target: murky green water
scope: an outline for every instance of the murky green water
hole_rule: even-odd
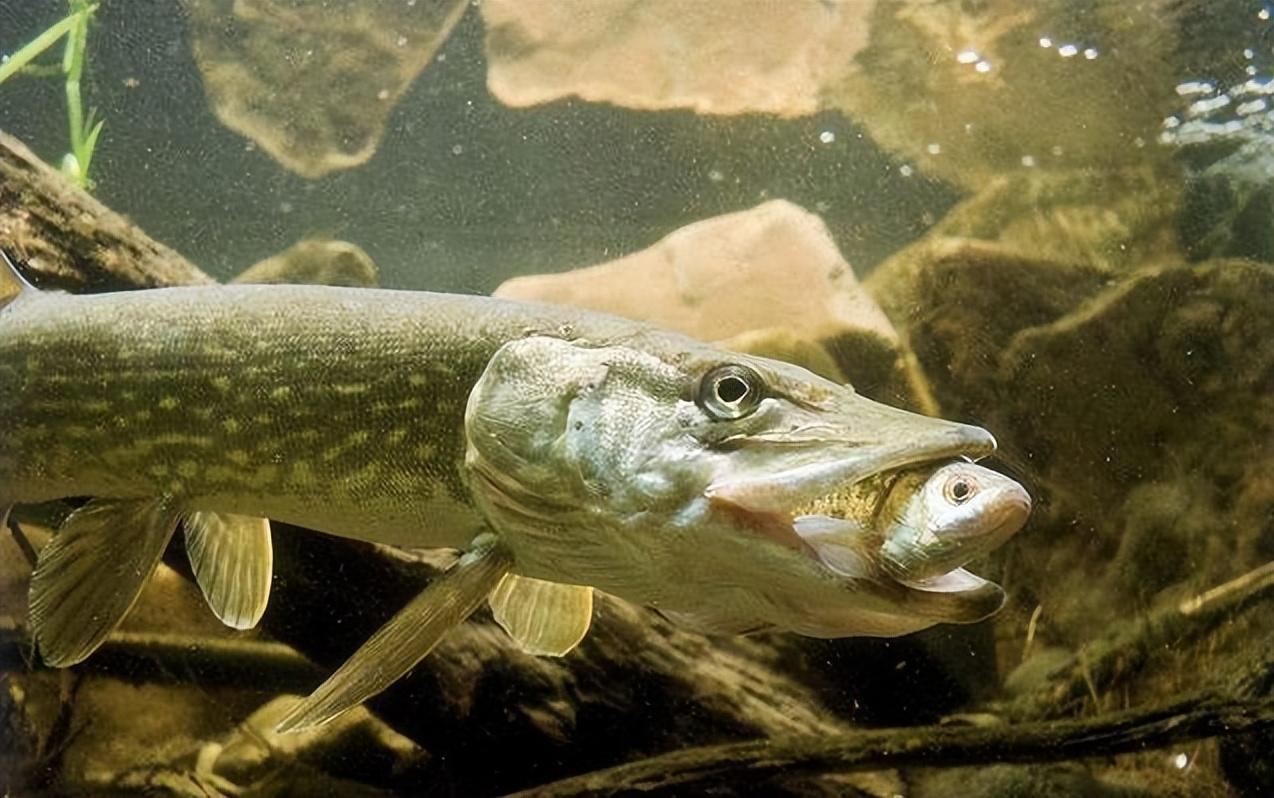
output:
[[[637,786],[675,795],[1261,795],[1274,793],[1274,621],[1274,180],[1274,5],[1252,1],[783,0],[534,2],[199,0],[171,3],[104,0],[89,19],[81,98],[105,124],[90,166],[93,196],[222,282],[306,239],[351,244],[302,251],[303,268],[375,264],[382,286],[487,295],[515,276],[559,275],[499,288],[505,296],[571,303],[644,319],[735,349],[790,359],[882,401],[988,428],[1000,447],[985,463],[1023,483],[1035,502],[1030,522],[1005,545],[968,567],[1005,588],[1007,604],[992,619],[893,638],[703,637],[617,599],[598,598],[588,639],[565,659],[537,660],[517,650],[483,610],[394,693],[305,740],[268,733],[292,694],[305,694],[419,588],[422,565],[304,531],[276,529],[275,593],[261,632],[227,633],[206,610],[174,554],[115,639],[84,665],[59,673],[38,666],[24,629],[29,560],[70,505],[26,509],[0,545],[0,786],[9,794],[502,794],[682,749],[771,737],[797,740],[764,763],[740,750],[700,752],[712,767],[662,760],[629,783],[615,773],[561,795]],[[0,86],[0,128],[55,165],[70,147],[60,44]],[[0,0],[0,53],[11,55],[67,14],[64,2]],[[0,186],[0,246],[22,264],[33,256],[15,226],[27,199]],[[861,754],[859,729],[918,727]],[[571,273],[633,255],[605,272]]]

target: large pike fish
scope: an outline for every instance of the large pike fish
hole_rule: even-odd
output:
[[[529,651],[559,655],[573,648],[590,626],[593,587],[657,609],[699,629],[729,633],[771,628],[818,636],[899,635],[942,622],[974,622],[999,609],[1000,588],[967,573],[907,583],[880,569],[853,575],[829,568],[794,527],[795,510],[867,477],[928,462],[987,455],[996,445],[986,430],[886,407],[791,364],[730,352],[630,321],[568,308],[419,292],[289,285],[183,287],[77,296],[33,290],[7,260],[0,272],[0,507],[88,496],[41,552],[30,590],[31,628],[45,662],[62,667],[86,658],[125,615],[180,525],[197,581],[214,612],[231,627],[252,627],[266,608],[271,578],[270,518],[381,544],[464,549],[461,561],[400,612],[283,723],[287,729],[320,724],[389,685],[428,653],[442,635],[487,600],[502,625]]]

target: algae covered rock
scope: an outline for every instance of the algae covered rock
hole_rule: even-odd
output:
[[[943,408],[964,417],[981,418],[1000,407],[996,385],[1001,353],[1015,334],[1029,327],[1053,321],[1099,290],[1107,279],[1099,269],[1024,254],[1013,248],[992,242],[941,237],[929,238],[900,252],[876,270],[864,284],[903,333]]]
[[[748,210],[701,221],[679,229],[647,249],[611,262],[560,274],[513,278],[496,289],[495,296],[573,305],[640,319],[705,340],[734,341],[736,346],[758,352],[798,352],[803,361],[818,366],[821,359],[809,346],[821,346],[855,387],[875,397],[926,407],[927,392],[913,375],[895,329],[877,304],[862,288],[819,218],[786,201],[771,201]]]
[[[1003,353],[999,380],[1001,397],[1012,397],[1002,417],[1047,482],[1084,497],[1095,514],[1107,509],[1131,486],[1160,474],[1197,469],[1220,484],[1237,485],[1252,466],[1269,462],[1274,419],[1274,265],[1244,261],[1218,261],[1196,266],[1178,266],[1139,273],[1058,321],[1023,331]]]
[[[433,57],[467,6],[466,0],[425,0],[395,3],[337,0],[314,4],[303,0],[184,0],[190,19],[193,50],[212,108],[223,124],[255,142],[285,167],[308,179],[366,162],[376,150],[394,105]]]
[[[491,0],[483,3],[489,88],[500,101],[517,108],[570,97],[646,110],[687,109],[706,114],[762,113],[790,117],[837,110],[862,125],[880,145],[931,174],[967,187],[977,187],[994,177],[1028,170],[1121,169],[1132,163],[1163,162],[1168,153],[1153,147],[1162,120],[1178,106],[1171,81],[1166,79],[1177,43],[1175,21],[1178,5],[1171,2],[1076,4],[1061,0],[1024,4],[1001,0],[973,4],[956,0],[795,0],[783,3],[734,0],[683,4],[668,0],[576,0],[569,2]]]
[[[1179,259],[1178,218],[1182,205],[1180,177],[1175,170],[1144,167],[1101,172],[1085,169],[1066,171],[1023,170],[989,180],[940,219],[925,238],[952,237],[993,241],[1033,257],[1093,267],[1113,273],[1128,271],[1151,262],[1162,265],[1165,258]]]
[[[234,282],[243,283],[277,284],[281,283],[363,287],[378,285],[378,273],[375,263],[362,248],[349,242],[317,238],[309,238],[298,242],[282,252],[253,264],[234,278]]]

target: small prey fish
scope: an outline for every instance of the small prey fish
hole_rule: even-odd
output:
[[[965,564],[999,547],[1024,525],[1032,505],[1028,494],[1016,481],[970,461],[958,461],[876,475],[821,498],[800,509],[793,523],[795,530],[829,568],[851,577],[882,571],[903,584],[919,589],[939,591],[955,588],[964,591],[977,582],[984,583],[983,591],[1003,601],[1000,588],[962,569]]]
[[[267,607],[271,578],[271,519],[382,544],[462,549],[460,562],[399,612],[282,723],[293,730],[323,723],[392,683],[485,600],[505,629],[529,652],[560,655],[574,647],[590,627],[594,587],[718,632],[771,628],[818,636],[899,635],[942,622],[971,623],[994,611],[976,587],[939,594],[903,583],[883,571],[847,575],[828,565],[794,528],[795,509],[874,474],[992,452],[996,442],[985,429],[890,408],[791,364],[729,351],[629,320],[570,308],[458,295],[329,286],[237,285],[166,288],[78,296],[35,290],[7,260],[0,272],[0,507],[88,496],[40,553],[29,594],[31,630],[44,661],[64,667],[88,657],[129,610],[175,531],[182,528],[196,580],[217,617],[237,629],[253,626]]]

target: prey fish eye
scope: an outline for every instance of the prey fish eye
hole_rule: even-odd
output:
[[[947,500],[955,504],[963,504],[972,498],[977,492],[977,485],[965,476],[957,476],[947,481],[944,486],[944,495]]]
[[[704,375],[700,382],[697,399],[697,404],[712,417],[718,420],[733,420],[745,417],[759,405],[763,392],[763,380],[753,369],[737,364],[730,364],[715,368]]]

